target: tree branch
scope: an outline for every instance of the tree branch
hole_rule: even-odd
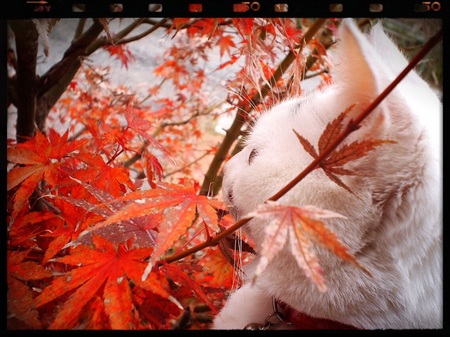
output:
[[[29,137],[34,136],[35,132],[36,93],[37,91],[36,64],[38,48],[38,33],[35,24],[30,20],[12,20],[8,22],[15,35],[17,58],[17,68],[16,79],[14,82],[14,92],[18,94],[17,99],[17,115],[16,138],[18,142],[24,141]]]
[[[78,69],[80,65],[80,57],[88,55],[87,49],[97,38],[104,28],[98,20],[94,20],[92,26],[84,33],[79,37],[74,40],[63,56],[61,60],[50,68],[41,78],[39,82],[39,89],[38,96],[41,96],[60,81],[64,74],[68,72],[71,68],[75,67]]]

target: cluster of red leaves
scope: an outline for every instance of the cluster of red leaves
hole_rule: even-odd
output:
[[[172,327],[186,306],[206,304],[212,312],[216,311],[213,301],[216,296],[222,296],[226,288],[221,284],[209,284],[201,282],[218,271],[220,279],[233,277],[232,267],[224,276],[222,266],[226,261],[219,252],[214,258],[218,266],[209,261],[210,269],[198,262],[196,268],[187,269],[184,264],[164,265],[150,273],[143,282],[142,277],[149,258],[157,262],[182,236],[185,243],[190,241],[188,229],[195,224],[195,213],[215,232],[219,222],[216,210],[224,207],[220,201],[196,195],[197,185],[171,185],[160,183],[152,189],[138,190],[127,169],[106,163],[102,156],[91,152],[86,140],[68,140],[67,132],[61,137],[51,128],[48,137],[40,133],[26,142],[8,147],[7,160],[15,166],[8,172],[9,217],[8,268],[8,306],[10,327],[47,328],[54,329],[89,328],[138,329],[152,328],[167,329]],[[99,231],[109,225],[108,231]]]
[[[208,326],[210,316],[222,304],[226,293],[232,285],[235,271],[229,262],[230,256],[216,247],[206,249],[200,259],[198,254],[170,264],[158,262],[188,247],[209,239],[211,234],[231,225],[228,218],[219,219],[217,211],[226,207],[217,199],[198,195],[198,184],[189,165],[179,166],[193,161],[201,152],[212,153],[215,148],[199,149],[196,141],[203,136],[198,120],[203,115],[214,116],[215,108],[205,84],[207,79],[205,67],[212,49],[217,48],[222,61],[217,71],[243,60],[242,70],[229,77],[227,86],[242,89],[229,95],[228,101],[236,105],[252,95],[272,75],[280,55],[298,43],[302,33],[289,19],[174,19],[168,34],[178,38],[166,52],[163,62],[153,72],[155,81],[149,84],[148,97],[143,99],[127,87],[112,87],[107,79],[111,68],[84,65],[64,95],[57,103],[47,121],[47,134],[39,133],[21,144],[9,140],[7,152],[8,166],[7,186],[8,236],[8,327],[12,329],[143,329],[204,328]],[[107,51],[127,68],[134,57],[126,46],[108,46]],[[176,89],[172,96],[163,96],[160,91],[163,82],[168,82]],[[174,170],[189,178],[167,179],[169,170]],[[68,131],[58,133],[61,128]]]
[[[110,56],[114,57],[120,61],[125,68],[128,68],[128,64],[129,62],[134,60],[135,59],[133,55],[129,49],[126,44],[121,44],[117,45],[110,45],[104,48],[109,52]]]

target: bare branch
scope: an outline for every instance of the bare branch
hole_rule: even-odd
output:
[[[73,41],[71,45],[64,54],[62,59],[48,70],[41,78],[39,82],[39,89],[38,96],[41,96],[56,84],[61,78],[66,73],[74,66],[78,69],[80,65],[80,57],[88,55],[87,49],[97,38],[104,28],[98,20],[94,20],[93,25],[84,33]]]

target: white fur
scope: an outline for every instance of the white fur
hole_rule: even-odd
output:
[[[261,323],[272,310],[271,302],[272,296],[313,317],[326,318],[363,329],[401,329],[442,328],[443,321],[442,284],[442,156],[441,125],[442,107],[440,101],[425,82],[415,73],[410,73],[400,84],[345,142],[368,138],[391,139],[397,143],[380,146],[365,157],[345,166],[367,176],[340,176],[358,198],[332,182],[321,170],[315,170],[278,201],[292,205],[312,205],[345,215],[348,219],[335,219],[325,222],[347,246],[361,264],[369,270],[373,277],[321,248],[317,248],[316,252],[324,269],[328,290],[321,293],[297,265],[287,246],[276,256],[253,286],[249,282],[232,294],[214,322],[214,329],[242,329],[246,324],[256,322]],[[353,103],[357,103],[349,118],[358,114],[389,85],[407,64],[406,60],[383,31],[381,25],[376,25],[367,36],[363,35],[351,19],[343,20],[338,36],[337,55],[333,76],[334,83],[322,91],[303,97],[289,99],[261,115],[246,142],[246,147],[226,164],[223,185],[224,198],[229,202],[231,212],[237,219],[250,212],[276,192],[306,167],[313,160],[300,144],[292,129],[304,136],[317,148],[318,139],[327,124]],[[264,236],[264,222],[253,220],[245,227],[259,249]],[[245,269],[250,279],[258,258]],[[254,148],[258,153],[249,165],[248,156]]]

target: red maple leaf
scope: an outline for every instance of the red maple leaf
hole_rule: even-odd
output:
[[[121,61],[121,64],[127,68],[128,70],[128,63],[131,61],[135,60],[135,58],[131,52],[126,44],[119,44],[115,45],[109,45],[103,48],[108,51],[110,55]]]
[[[139,116],[139,114],[131,108],[130,108],[125,112],[125,116],[128,124],[127,128],[131,129],[143,137],[155,148],[160,151],[164,154],[169,158],[171,157],[169,151],[156,140],[153,136],[147,132],[152,129],[152,124],[147,120]]]
[[[46,230],[43,226],[39,225],[47,220],[52,219],[56,217],[54,213],[50,212],[30,212],[20,216],[15,219],[9,227],[9,245],[16,246],[20,245],[25,246],[27,241],[34,238]],[[36,242],[30,242],[31,245],[34,246]]]
[[[174,17],[172,26],[169,30],[169,34],[174,27],[176,31],[174,36],[175,36],[179,29],[180,29],[187,25],[191,20],[190,18],[175,18]]]
[[[130,329],[138,323],[133,311],[134,307],[132,295],[131,283],[137,286],[150,291],[164,298],[173,299],[159,279],[153,273],[144,281],[140,280],[146,264],[145,260],[151,253],[151,249],[147,248],[139,249],[128,249],[127,244],[114,245],[101,236],[94,236],[92,240],[94,247],[81,245],[74,248],[71,254],[57,259],[58,262],[77,267],[62,276],[58,277],[35,298],[34,305],[38,308],[69,292],[69,297],[64,303],[60,305],[57,313],[49,329],[64,329],[73,328],[87,303],[95,299],[98,293],[102,297],[104,309],[112,329]]]
[[[80,244],[88,245],[92,243],[92,237],[95,235],[100,235],[115,243],[122,243],[134,237],[133,246],[135,248],[154,247],[156,232],[153,230],[158,226],[161,221],[162,212],[152,214],[148,214],[144,216],[126,220],[93,230],[89,230],[87,234],[84,234],[79,238],[68,243],[66,247],[79,245]],[[86,215],[89,213],[94,214],[102,217],[102,219],[106,218],[123,209],[128,203],[124,201],[116,201],[113,195],[106,192],[80,180],[71,178],[85,188],[89,194],[93,196],[97,203],[90,202],[86,200],[63,196],[56,197],[85,210],[87,214],[83,215],[83,225],[82,230],[94,222],[88,221],[94,217]],[[80,221],[80,213],[78,210],[78,221]],[[97,218],[97,223],[101,221]],[[66,229],[69,233],[71,231]]]
[[[7,264],[7,279],[8,289],[7,298],[8,296],[7,304],[8,316],[13,316],[20,320],[32,328],[43,328],[37,311],[33,304],[33,299],[35,294],[26,283],[28,281],[44,279],[53,276],[52,273],[41,265],[33,261],[24,261],[28,255],[31,249],[20,252],[12,252],[8,251]]]
[[[225,54],[223,53],[228,53],[230,56],[230,49],[236,46],[235,45],[232,35],[224,35],[226,36],[222,36],[218,39],[217,44],[220,48],[220,53],[221,57]]]
[[[175,266],[170,264],[164,264],[163,268],[167,275],[174,281],[180,284],[184,284],[190,289],[203,301],[210,307],[213,312],[217,313],[217,309],[214,306],[210,301],[207,296],[203,291],[198,283],[193,280],[191,276],[184,272],[179,266]],[[187,268],[188,270],[191,268]]]
[[[53,205],[59,210],[60,214],[46,221],[47,232],[41,235],[42,237],[53,238],[46,248],[42,262],[46,263],[64,248],[70,242],[76,240],[80,233],[82,231],[90,224],[100,221],[101,218],[94,212],[80,212],[80,207],[76,207],[76,203],[71,203],[69,198],[62,196],[60,196],[61,201],[56,198],[52,201]],[[86,201],[80,199],[80,203],[84,202],[90,204]]]
[[[147,179],[149,183],[152,188],[155,188],[156,186],[154,182],[156,180],[160,181],[162,179],[163,175],[163,168],[158,158],[148,151],[144,151],[144,156],[146,160],[146,165]]]
[[[100,154],[80,153],[77,157],[78,160],[84,162],[89,167],[85,170],[80,170],[74,173],[73,177],[77,178],[84,181],[89,181],[93,185],[102,190],[114,196],[123,195],[127,190],[127,188],[134,189],[134,185],[130,178],[130,172],[124,167],[115,167],[105,162],[103,158]]]
[[[233,23],[241,35],[244,39],[247,38],[248,35],[252,34],[254,25],[254,19],[252,18],[234,18],[232,19]]]
[[[202,266],[201,277],[200,275],[203,284],[207,284],[212,287],[224,287],[228,289],[232,287],[234,281],[238,282],[238,277],[233,266],[224,254],[219,249],[209,248],[205,253],[200,262]]]
[[[68,131],[62,137],[50,128],[48,138],[38,130],[35,136],[27,141],[16,145],[7,149],[7,160],[12,163],[19,164],[10,170],[7,175],[7,191],[9,191],[19,185],[20,185],[14,196],[14,203],[12,215],[13,219],[18,214],[40,182],[44,180],[51,186],[56,186],[62,183],[68,176],[60,169],[63,164],[63,159],[73,153],[85,144],[87,140],[68,141]]]
[[[396,141],[379,139],[365,139],[361,141],[355,141],[350,144],[345,144],[333,151],[330,155],[320,162],[319,166],[331,180],[354,195],[354,192],[335,174],[344,175],[362,175],[354,170],[345,169],[343,166],[349,162],[363,157],[380,145],[396,143]],[[304,149],[315,159],[329,148],[336,140],[340,135],[344,128],[344,122],[348,114],[355,105],[353,104],[327,125],[319,140],[318,145],[319,153],[309,141],[294,130],[293,130]]]
[[[92,231],[114,224],[150,214],[155,214],[160,212],[164,212],[162,221],[159,225],[159,234],[156,240],[156,245],[144,275],[144,279],[155,264],[165,253],[193,224],[197,212],[200,217],[214,232],[218,231],[218,220],[217,209],[223,209],[225,205],[221,201],[197,194],[198,185],[187,182],[185,186],[181,185],[167,184],[160,183],[156,189],[132,192],[122,197],[116,198],[113,202],[124,202],[135,201],[126,205],[106,219],[81,233],[80,237],[87,234]]]

